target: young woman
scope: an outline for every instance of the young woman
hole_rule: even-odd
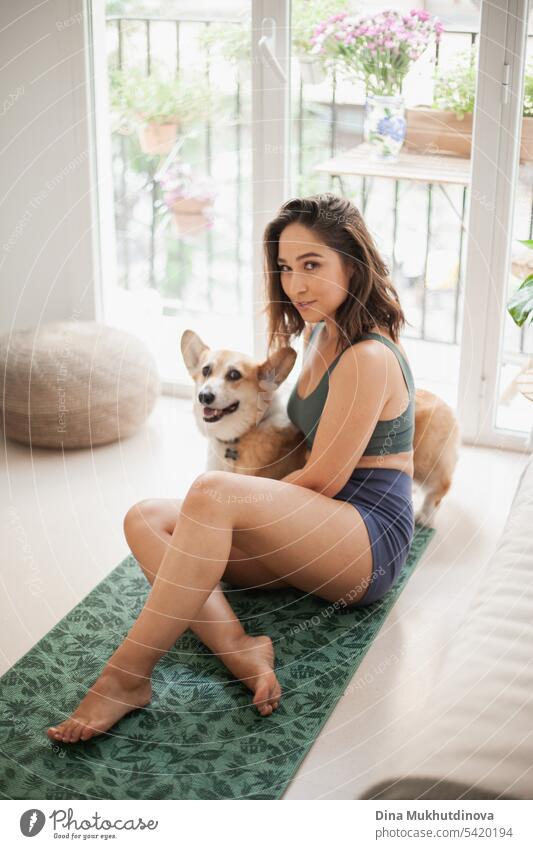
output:
[[[271,348],[312,327],[302,370],[288,404],[289,415],[305,434],[308,450],[304,467],[279,480],[215,471],[200,473],[183,499],[142,500],[127,512],[124,523],[126,540],[152,586],[140,615],[72,716],[46,732],[52,739],[72,743],[105,732],[125,714],[150,702],[151,674],[155,665],[188,627],[254,692],[253,703],[262,715],[268,715],[278,706],[282,692],[275,674],[273,645],[268,635],[248,637],[219,585],[221,579],[237,587],[281,588],[288,585],[344,605],[365,605],[382,597],[398,577],[407,556],[414,529],[412,499],[414,404],[414,381],[398,335],[405,319],[387,270],[357,209],[347,200],[327,194],[287,201],[265,230],[266,296]]]

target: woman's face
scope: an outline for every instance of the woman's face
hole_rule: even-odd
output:
[[[342,261],[340,255],[329,247],[309,228],[295,222],[286,226],[280,234],[278,250],[278,264],[282,288],[304,320],[314,323],[335,315],[336,310],[347,296],[351,271]]]

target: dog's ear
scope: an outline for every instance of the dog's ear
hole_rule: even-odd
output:
[[[285,346],[276,350],[262,363],[257,368],[257,377],[259,382],[263,381],[272,384],[272,389],[277,389],[287,377],[291,371],[297,358],[297,352],[289,346]]]
[[[209,348],[193,330],[187,329],[182,334],[180,346],[183,358],[186,366],[190,374],[195,378],[200,357],[203,352]]]

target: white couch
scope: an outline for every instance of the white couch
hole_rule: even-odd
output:
[[[446,656],[438,682],[413,724],[413,735],[408,754],[396,771],[369,786],[359,799],[533,799],[533,458],[532,454],[526,460],[502,534],[487,567],[483,582],[454,636]]]

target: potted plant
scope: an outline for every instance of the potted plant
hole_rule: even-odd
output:
[[[200,49],[212,54],[216,54],[233,65],[243,77],[248,77],[251,60],[251,20],[247,14],[237,23],[232,22],[214,23],[203,28],[198,41]]]
[[[293,54],[298,58],[303,82],[313,84],[321,83],[326,78],[326,66],[322,58],[314,53],[311,38],[314,29],[319,21],[337,12],[350,8],[355,11],[355,0],[292,0],[291,37]],[[244,77],[248,73],[251,61],[251,21],[248,16],[243,18],[240,24],[229,23],[213,24],[205,28],[200,38],[201,48],[217,53],[238,68]]]
[[[302,82],[306,84],[319,84],[325,80],[327,69],[327,59],[317,54],[314,49],[313,35],[318,22],[328,19],[334,15],[343,12],[348,13],[348,4],[350,8],[350,13],[355,14],[357,10],[353,3],[348,0],[298,0],[293,4],[292,27],[292,46],[294,55],[298,58]]]
[[[420,106],[407,110],[407,132],[406,145],[412,151],[424,151],[430,147],[440,153],[457,155],[468,158],[471,152],[471,147],[476,81],[476,56],[477,50],[475,46],[468,50],[458,54],[456,63],[452,69],[435,74],[435,82],[432,106],[425,107]],[[520,162],[533,161],[533,65],[531,59],[525,74],[525,81],[520,156]]]
[[[214,226],[213,208],[216,192],[213,182],[205,178],[199,178],[193,174],[190,164],[174,160],[165,171],[156,176],[162,188],[163,201],[171,212],[176,231],[181,237],[195,234],[200,231]]]
[[[476,78],[476,62],[474,49],[458,53],[453,69],[443,72],[437,72],[434,77],[433,104],[427,107],[419,106],[407,110],[407,130],[406,145],[411,152],[425,151],[430,148],[444,154],[452,154],[468,158],[470,154],[472,129],[472,114],[474,105]]]
[[[507,309],[515,324],[520,328],[527,324],[533,324],[533,273],[530,273],[522,282],[518,288],[508,300]],[[505,391],[507,401],[513,395],[515,386],[527,397],[533,401],[533,358],[531,355],[519,374],[514,379],[512,385]],[[533,248],[533,240],[518,240],[528,249]]]
[[[371,144],[373,158],[389,160],[396,160],[406,137],[405,102],[401,94],[403,81],[412,65],[425,51],[433,38],[438,42],[444,27],[438,18],[433,18],[424,10],[413,9],[407,15],[393,9],[382,11],[376,14],[353,17],[344,12],[335,15],[317,25],[311,39],[314,52],[335,61],[345,73],[363,81],[366,88],[366,96],[364,130],[365,140]]]
[[[185,131],[188,126],[207,117],[211,108],[211,92],[204,82],[181,75],[171,76],[164,72],[156,70],[147,76],[140,68],[113,69],[110,75],[111,105],[115,115],[115,124],[121,132],[131,132],[136,129],[142,152],[151,155],[163,155],[169,152],[176,140],[177,134]]]
[[[511,316],[518,327],[522,327],[524,324],[533,323],[533,273],[530,273],[522,282],[516,291],[512,295],[507,304],[508,311]],[[522,244],[529,249],[533,248],[533,240],[518,240]]]

